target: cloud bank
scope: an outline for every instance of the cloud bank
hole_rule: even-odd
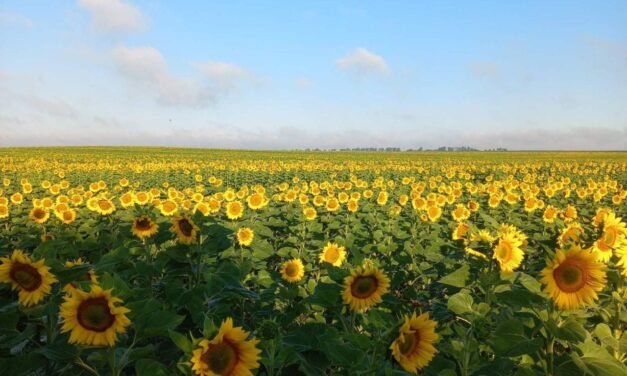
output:
[[[390,70],[386,61],[383,57],[361,47],[355,49],[348,54],[336,60],[337,67],[353,74],[359,78],[366,78],[376,76],[385,76],[389,74]]]
[[[78,0],[78,5],[90,13],[94,27],[101,32],[113,33],[139,31],[146,29],[147,25],[147,21],[138,8],[130,4],[120,0]]]

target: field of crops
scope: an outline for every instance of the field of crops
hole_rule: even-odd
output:
[[[627,352],[627,288],[627,153],[341,153],[269,152],[152,148],[0,148],[0,373],[8,375],[372,375],[625,375]]]

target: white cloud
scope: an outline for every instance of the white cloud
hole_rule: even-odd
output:
[[[79,6],[88,11],[91,15],[94,26],[100,31],[107,32],[124,32],[142,30],[146,28],[146,19],[138,8],[121,0],[78,0]]]
[[[295,84],[298,88],[302,89],[306,89],[311,87],[313,84],[314,83],[310,80],[306,78],[300,78],[296,80],[295,79]]]
[[[216,90],[227,91],[234,89],[238,84],[247,79],[252,78],[252,73],[245,69],[237,65],[224,62],[208,61],[197,64],[199,70],[207,77],[211,84]]]
[[[200,107],[213,102],[214,96],[207,87],[203,87],[202,83],[196,80],[179,77],[169,72],[167,64],[161,53],[153,47],[137,47],[133,48],[120,45],[113,50],[113,60],[118,70],[128,79],[134,83],[152,92],[160,103],[168,105],[177,105],[195,107]]]
[[[336,60],[336,65],[341,69],[352,73],[361,78],[365,78],[369,76],[384,76],[389,74],[390,70],[384,58],[364,48],[357,48],[346,55]]]
[[[34,27],[34,22],[29,18],[23,15],[17,13],[5,12],[0,12],[0,27],[5,26],[9,27],[14,26],[29,28]]]

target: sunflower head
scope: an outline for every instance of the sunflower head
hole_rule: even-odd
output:
[[[541,273],[542,275],[541,281],[545,286],[544,290],[552,299],[560,309],[574,309],[593,303],[597,298],[597,292],[601,291],[604,287],[606,282],[606,274],[604,270],[604,264],[598,261],[593,253],[588,250],[583,250],[578,246],[574,246],[568,250],[558,250],[554,259],[547,261],[547,265]]]
[[[299,281],[303,278],[304,274],[304,265],[300,259],[293,259],[283,263],[281,266],[281,275],[284,280],[290,283],[294,283]]]
[[[238,241],[238,243],[242,246],[249,246],[251,245],[254,238],[254,233],[252,229],[245,227],[239,229],[236,233],[236,237]]]
[[[493,258],[496,259],[500,266],[502,272],[511,272],[519,267],[524,257],[524,253],[521,248],[522,242],[511,234],[506,234],[501,237],[496,245],[495,244]]]
[[[390,281],[379,269],[369,264],[351,270],[351,275],[345,278],[344,283],[343,302],[349,305],[352,310],[357,311],[363,311],[377,304],[382,302],[382,295],[388,292]]]
[[[218,334],[211,340],[205,339],[201,340],[197,348],[193,351],[191,361],[193,374],[204,376],[227,375],[252,375],[251,370],[259,367],[260,353],[262,352],[255,346],[260,342],[256,339],[248,339],[249,333],[245,331],[240,327],[234,327],[232,318],[228,318],[221,324]]]
[[[198,228],[194,222],[189,218],[182,216],[176,216],[172,221],[171,231],[175,233],[180,243],[185,244],[192,244],[196,239]]]
[[[31,210],[29,214],[29,218],[34,222],[39,224],[43,224],[44,223],[49,219],[50,215],[49,211],[43,208],[36,207]]]
[[[49,268],[44,264],[45,260],[41,260],[34,262],[25,254],[19,250],[15,250],[10,257],[4,257],[0,258],[0,282],[5,283],[10,283],[13,290],[17,290],[20,304],[27,307],[38,303],[47,295],[51,292],[51,286],[58,281],[54,275],[49,272]]]
[[[132,233],[139,239],[144,239],[152,236],[157,233],[158,229],[157,225],[151,217],[143,215],[134,219],[131,229]]]
[[[227,218],[231,220],[235,220],[240,218],[243,216],[244,208],[243,204],[239,201],[232,201],[227,203],[226,210]]]
[[[131,310],[119,305],[123,300],[111,295],[111,290],[103,290],[99,285],[92,285],[89,293],[75,288],[72,294],[64,297],[64,302],[60,308],[60,315],[62,319],[62,332],[70,332],[69,342],[89,346],[113,346],[117,340],[117,334],[124,333],[131,322],[126,315]]]
[[[325,262],[333,265],[334,266],[338,267],[342,264],[346,257],[345,247],[339,245],[335,243],[331,243],[329,242],[323,249],[319,257],[320,262]]]
[[[433,358],[437,351],[432,344],[439,338],[435,332],[436,322],[429,319],[428,313],[424,313],[418,316],[413,312],[412,316],[406,316],[403,324],[399,330],[399,335],[395,341],[391,344],[390,348],[394,357],[404,370],[412,373],[416,373],[427,365]]]

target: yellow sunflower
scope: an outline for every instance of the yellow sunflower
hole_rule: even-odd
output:
[[[406,316],[405,321],[399,330],[399,337],[391,344],[390,348],[394,357],[404,370],[411,373],[416,373],[427,365],[433,358],[437,351],[432,344],[439,338],[435,332],[436,322],[429,319],[428,313],[424,313],[419,316],[413,313],[411,317]]]
[[[254,238],[254,234],[253,230],[249,228],[244,227],[237,230],[236,235],[238,242],[241,246],[249,246],[251,245]]]
[[[458,224],[452,235],[452,239],[455,240],[461,240],[465,238],[470,228],[468,224],[462,222]]]
[[[597,297],[597,292],[601,291],[604,287],[606,282],[606,274],[604,270],[604,264],[596,260],[594,254],[587,250],[583,250],[578,246],[574,246],[569,250],[557,250],[555,259],[547,261],[547,265],[541,273],[542,275],[541,282],[546,285],[544,290],[552,299],[560,309],[575,309],[582,306],[591,304]]]
[[[71,332],[69,342],[89,346],[114,346],[117,339],[117,333],[126,333],[126,328],[131,322],[125,315],[131,310],[117,305],[123,301],[111,295],[111,290],[103,290],[99,285],[92,285],[89,293],[75,288],[72,294],[64,297],[64,301],[60,308],[60,315],[62,319],[62,332]]]
[[[157,233],[158,229],[157,224],[153,221],[151,217],[144,215],[134,219],[131,229],[132,233],[138,238],[143,240],[144,239],[152,236]]]
[[[436,206],[429,206],[427,210],[427,214],[429,221],[434,222],[438,220],[442,214],[442,210],[440,207]]]
[[[191,360],[192,366],[192,370],[196,375],[205,376],[253,376],[251,370],[259,367],[260,353],[262,352],[256,346],[260,341],[256,339],[247,340],[249,333],[244,330],[240,327],[234,327],[232,318],[227,318],[221,325],[218,334],[211,340],[204,339],[199,343],[199,347],[193,351]]]
[[[34,208],[30,211],[29,216],[29,218],[33,221],[37,223],[42,224],[46,222],[49,219],[50,215],[49,211],[45,209],[41,208]]]
[[[14,250],[10,257],[4,257],[0,258],[0,282],[5,283],[10,283],[13,290],[18,290],[18,297],[19,303],[27,307],[34,305],[40,302],[44,297],[51,292],[51,286],[58,281],[53,274],[49,272],[50,268],[45,265],[45,260],[42,259],[36,262],[31,261],[30,257],[19,250]]]
[[[249,208],[253,210],[257,210],[262,208],[268,204],[268,199],[263,195],[259,193],[253,193],[253,194],[247,197],[246,201]]]
[[[623,223],[621,217],[616,217],[614,213],[610,212],[605,217],[603,223],[603,231],[600,238],[594,243],[593,250],[596,255],[598,260],[603,262],[607,262],[612,258],[613,251],[627,247],[627,231],[625,223]]]
[[[334,266],[338,267],[342,264],[346,257],[345,247],[337,245],[337,244],[329,242],[323,249],[319,257],[320,262],[326,262],[331,264]]]
[[[307,207],[303,209],[303,214],[305,218],[305,219],[310,221],[315,219],[317,216],[317,211],[312,207]]]
[[[283,263],[281,266],[281,275],[284,280],[290,283],[294,283],[300,281],[304,275],[304,266],[300,259],[293,259]]]
[[[565,247],[569,245],[574,245],[579,244],[581,237],[584,233],[584,229],[580,224],[576,222],[571,222],[567,227],[563,229],[558,238],[558,243],[561,247]]]
[[[106,198],[98,198],[100,199],[96,199],[94,207],[97,212],[102,215],[108,215],[114,212],[116,209],[115,205],[108,199]]]
[[[243,204],[239,201],[232,201],[227,203],[226,210],[227,218],[233,220],[239,219],[243,216],[244,208]]]
[[[97,276],[94,270],[90,269],[84,276],[74,282],[88,281],[89,283],[96,284],[98,283]],[[84,265],[85,263],[82,258],[79,258],[75,260],[69,260],[64,263],[66,268],[71,268],[75,266]],[[71,282],[64,286],[63,291],[70,294],[77,289],[77,285]]]
[[[351,270],[351,275],[345,278],[344,283],[343,302],[349,305],[353,311],[363,311],[377,304],[382,302],[382,295],[388,292],[390,281],[379,269],[371,265],[365,265]]]
[[[524,253],[521,248],[522,242],[510,234],[506,234],[501,237],[496,245],[495,244],[493,258],[497,260],[502,272],[511,272],[519,267],[524,257]]]
[[[171,231],[176,234],[180,243],[185,244],[189,244],[193,243],[196,239],[198,228],[192,220],[186,217],[176,216],[172,221]]]
[[[2,204],[0,204],[0,219],[7,218],[9,215],[9,210],[8,205]]]

